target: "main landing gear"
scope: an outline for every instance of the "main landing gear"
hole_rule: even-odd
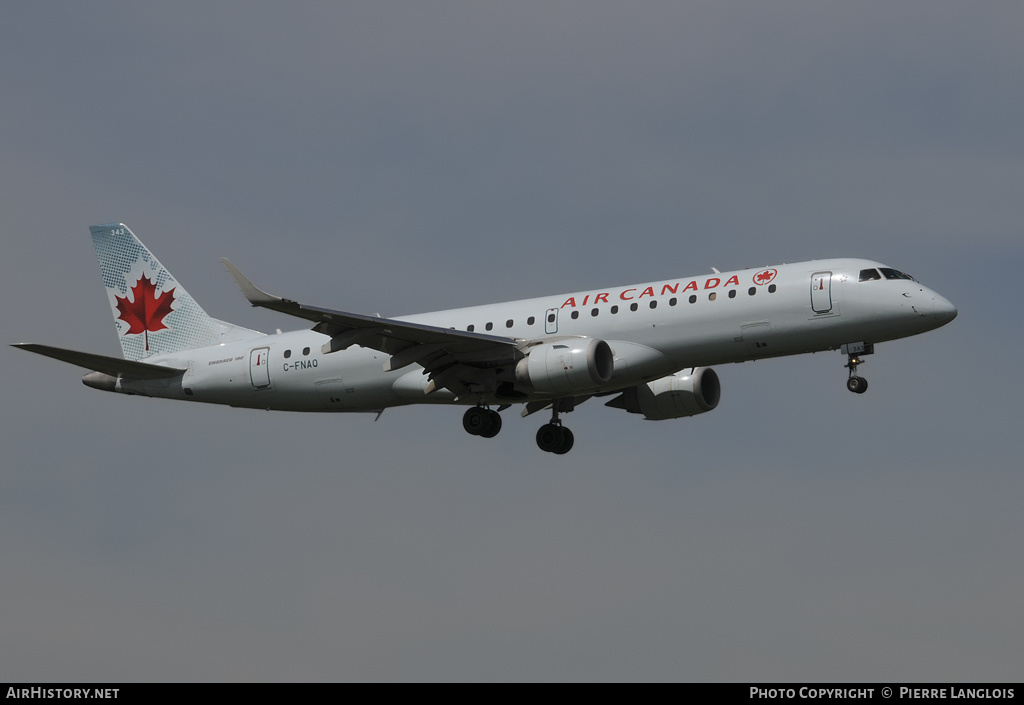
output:
[[[574,445],[574,436],[570,429],[564,427],[558,417],[558,401],[553,406],[551,422],[542,426],[537,432],[536,441],[539,448],[543,451],[561,455],[567,453]]]
[[[553,405],[552,420],[537,431],[536,440],[538,447],[543,451],[561,455],[567,453],[574,445],[574,436],[570,429],[564,427],[558,417],[559,410],[568,411],[572,409],[572,399],[568,400],[556,400]],[[496,411],[481,405],[467,409],[463,418],[464,429],[472,435],[491,438],[497,435],[502,425],[502,419]]]
[[[560,455],[567,453],[572,447],[574,443],[574,436],[570,429],[563,427],[559,422],[546,424],[539,429],[536,436],[537,445],[542,451],[549,452]]]
[[[856,375],[858,365],[863,363],[864,361],[862,356],[873,353],[873,344],[861,343],[857,344],[842,345],[842,352],[846,353],[848,357],[848,363],[844,366],[850,370],[847,385],[849,391],[859,394],[863,394],[868,389],[868,383],[866,379]]]
[[[497,412],[481,406],[477,406],[469,408],[464,415],[463,421],[464,429],[472,435],[477,435],[486,438],[491,438],[497,435],[501,428],[502,424],[502,420],[500,416]]]

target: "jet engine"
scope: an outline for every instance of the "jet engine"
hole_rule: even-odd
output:
[[[614,355],[608,343],[601,339],[582,338],[565,340],[538,346],[532,349],[527,356],[518,362],[515,369],[516,383],[542,393],[555,395],[570,394],[591,390],[611,380],[614,366]]]
[[[721,388],[719,378],[712,368],[687,368],[672,375],[625,390],[622,395],[607,403],[606,406],[624,409],[628,412],[642,414],[647,420],[664,420],[691,416],[712,410],[717,406],[720,399]]]

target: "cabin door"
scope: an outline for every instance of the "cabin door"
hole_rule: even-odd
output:
[[[811,306],[814,313],[828,313],[832,311],[831,279],[832,277],[832,272],[817,272],[812,275],[811,284]]]
[[[545,334],[553,334],[557,333],[557,320],[559,309],[557,308],[551,308],[546,311],[545,318]]]
[[[253,386],[258,389],[270,387],[269,357],[269,347],[260,347],[252,350],[250,356],[250,375]]]

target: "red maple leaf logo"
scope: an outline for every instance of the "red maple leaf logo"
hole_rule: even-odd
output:
[[[754,282],[759,285],[762,285],[771,282],[777,274],[777,270],[773,269],[759,271],[754,277]]]
[[[173,310],[170,305],[174,302],[173,288],[155,297],[156,285],[143,273],[132,288],[134,302],[130,302],[127,297],[115,297],[120,314],[118,318],[129,324],[129,328],[123,335],[145,333],[145,350],[149,351],[148,342],[148,332],[153,332],[169,328],[162,321]]]

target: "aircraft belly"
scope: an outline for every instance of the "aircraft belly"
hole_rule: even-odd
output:
[[[199,356],[191,363],[182,383],[186,399],[200,402],[245,406],[244,402],[251,398],[253,389],[249,376],[249,360],[243,355],[225,353],[213,358],[206,356]]]
[[[301,386],[296,395],[303,400],[305,410],[348,412],[378,410],[396,403],[395,397],[391,390],[391,385],[399,373],[384,371],[382,365],[386,356],[372,350],[356,347],[322,356],[321,363],[316,369],[303,371],[309,373],[296,377]]]
[[[614,355],[614,367],[610,387],[616,387],[666,375],[675,371],[676,367],[671,359],[660,351],[646,345],[620,340],[608,341]]]
[[[675,371],[684,367],[701,366],[746,360],[753,358],[742,338],[740,321],[729,318],[708,319],[690,319],[670,328],[666,327],[663,334],[668,338],[661,348],[671,360]]]
[[[337,376],[316,379],[313,384],[321,410],[345,412],[376,410],[402,403],[391,390],[393,379],[399,375],[378,369],[375,374],[360,374],[361,370],[356,370]]]

